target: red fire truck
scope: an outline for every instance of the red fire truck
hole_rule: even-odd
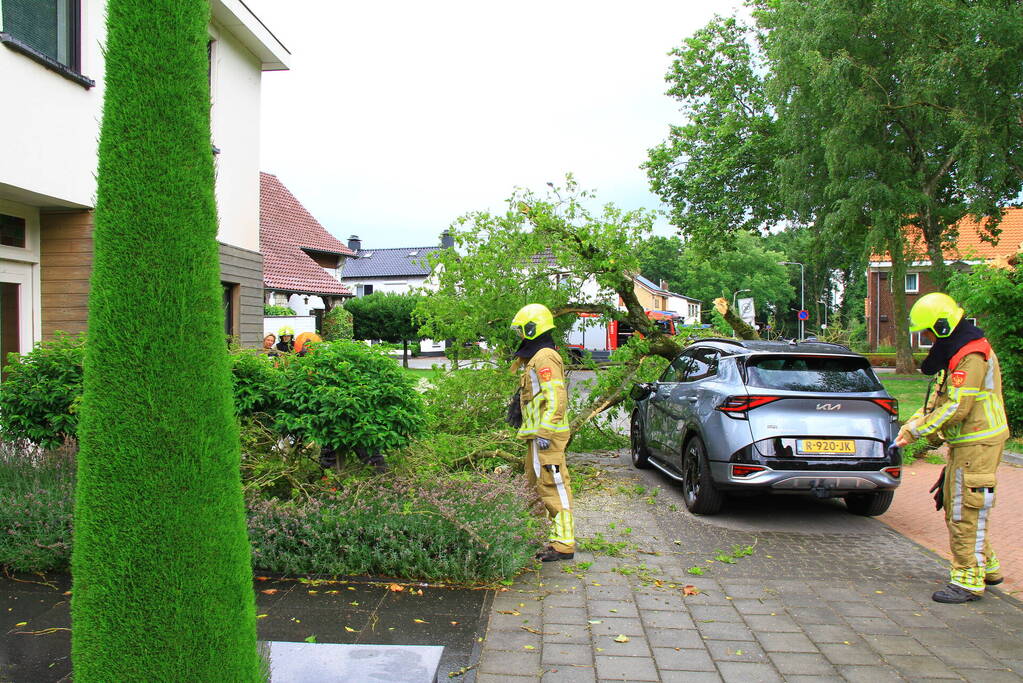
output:
[[[579,320],[568,332],[566,345],[570,356],[581,358],[587,353],[591,354],[595,361],[600,362],[608,360],[610,353],[624,345],[633,334],[637,334],[629,324],[615,320],[601,323],[595,322],[601,316],[591,313],[579,313]],[[658,325],[667,334],[674,336],[682,317],[669,311],[645,310],[646,315]]]

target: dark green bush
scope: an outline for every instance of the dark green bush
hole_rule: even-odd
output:
[[[273,404],[274,398],[280,389],[280,374],[276,369],[272,359],[263,353],[240,349],[231,354],[232,377],[235,411],[239,416],[250,416],[254,414],[266,412]]]
[[[340,341],[316,344],[309,355],[284,359],[278,367],[281,389],[274,398],[271,412],[278,432],[301,441],[312,441],[344,452],[360,445],[370,451],[392,451],[403,447],[425,426],[425,411],[422,398],[414,388],[415,380],[407,374],[390,358],[361,343]]]
[[[296,315],[295,310],[287,306],[275,305],[264,305],[264,316],[292,316]]]
[[[322,336],[325,341],[332,341],[349,340],[353,339],[353,317],[351,313],[342,306],[333,306],[324,316],[322,322]]]
[[[83,335],[72,336],[58,333],[52,341],[39,343],[31,352],[23,356],[13,353],[8,356],[7,377],[0,388],[0,432],[5,440],[12,441],[25,440],[47,449],[55,448],[76,435],[78,422],[77,407],[82,394],[82,371],[85,340]]]
[[[430,481],[391,481],[385,486],[379,482],[343,487],[327,498],[306,502],[250,501],[249,527],[254,566],[283,574],[372,575],[470,584],[510,578],[530,563],[544,531],[544,522],[529,509],[523,478],[475,477],[468,479],[434,479]]]

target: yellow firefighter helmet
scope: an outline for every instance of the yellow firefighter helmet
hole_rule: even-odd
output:
[[[553,316],[546,306],[534,303],[522,307],[514,316],[511,327],[522,337],[529,340],[534,339],[545,332],[554,328]]]
[[[915,302],[910,312],[910,331],[930,330],[939,338],[948,337],[963,318],[964,312],[954,299],[946,294],[938,292],[934,292],[925,295]]]

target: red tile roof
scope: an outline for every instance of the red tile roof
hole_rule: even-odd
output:
[[[351,256],[355,253],[324,229],[275,175],[260,173],[260,251],[264,259],[264,283],[267,288],[302,293],[327,294],[351,296],[352,291],[329,274],[302,249]]]
[[[983,239],[981,235],[988,235],[987,231],[982,229],[989,220],[985,218],[978,222],[975,217],[969,216],[960,220],[958,224],[958,238],[955,245],[944,250],[945,260],[991,260],[999,256],[1011,255],[1023,249],[1023,207],[1007,207],[999,226],[1000,232],[997,238],[997,245]],[[906,229],[911,249],[914,254],[913,261],[929,261],[925,243],[916,227]],[[891,258],[887,253],[871,255],[871,261],[887,261]]]

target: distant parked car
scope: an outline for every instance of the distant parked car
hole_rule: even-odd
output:
[[[893,445],[898,428],[898,402],[887,393],[864,357],[836,344],[703,339],[686,348],[655,383],[637,384],[631,391],[637,405],[631,417],[631,448],[633,464],[640,469],[653,466],[681,484],[687,509],[696,514],[718,513],[728,495],[747,493],[809,493],[821,498],[842,497],[851,513],[873,516],[883,513],[889,506],[901,476],[901,450]]]

